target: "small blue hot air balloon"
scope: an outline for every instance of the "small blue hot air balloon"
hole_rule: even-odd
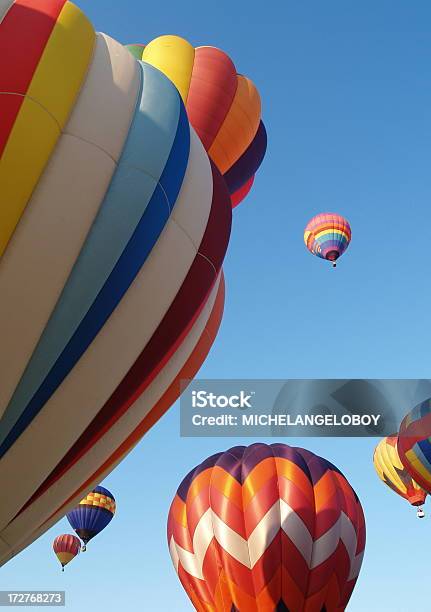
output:
[[[67,518],[70,524],[80,538],[85,543],[81,551],[86,551],[86,546],[89,541],[103,530],[111,522],[116,510],[116,503],[112,493],[103,487],[98,486],[83,499],[81,501],[78,506],[67,514]]]

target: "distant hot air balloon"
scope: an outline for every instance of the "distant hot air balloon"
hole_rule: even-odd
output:
[[[376,446],[373,459],[375,469],[380,479],[390,488],[396,493],[405,499],[411,504],[418,507],[417,514],[419,518],[423,518],[424,514],[421,507],[424,503],[427,494],[412,478],[401,462],[397,449],[397,445],[398,437],[396,433],[392,435],[384,438]]]
[[[62,566],[62,571],[64,571],[64,567],[73,559],[79,554],[81,545],[80,540],[76,536],[69,534],[64,534],[55,538],[53,545],[53,549],[60,562]]]
[[[74,530],[84,543],[82,550],[85,551],[87,543],[104,529],[105,529],[115,515],[116,507],[116,503],[112,493],[103,487],[98,486],[83,499],[81,501],[78,506],[67,514],[67,519]]]
[[[204,46],[195,48],[186,40],[178,36],[167,35],[158,37],[145,45],[129,45],[128,49],[137,59],[142,60],[156,67],[169,77],[178,89],[185,104],[190,122],[195,129],[210,157],[224,177],[231,195],[233,207],[237,206],[250,191],[254,176],[261,164],[265,155],[267,143],[267,134],[261,118],[261,103],[259,93],[251,80],[237,72],[235,65],[226,53],[216,47]]]
[[[398,436],[398,451],[402,464],[414,480],[429,494],[431,494],[431,398],[414,407],[404,418],[401,424]]]
[[[333,213],[321,213],[312,218],[307,225],[304,232],[304,241],[308,250],[314,255],[334,263],[332,267],[336,267],[336,261],[345,251],[349,245],[351,238],[351,229],[348,221],[340,215]]]
[[[248,447],[239,446],[210,457],[189,473],[181,484],[170,508],[167,531],[170,553],[179,579],[197,611],[224,612],[257,610],[264,612],[278,610],[332,612],[345,609],[359,575],[365,544],[365,523],[361,505],[354,491],[339,470],[327,461],[306,450],[281,444],[254,444]]]
[[[5,58],[0,67],[0,185],[0,489],[7,492],[0,505],[0,566],[65,514],[119,462],[180,395],[179,375],[185,369],[196,374],[214,339],[222,309],[223,295],[222,265],[229,239],[232,211],[227,185],[189,122],[183,102],[174,84],[154,66],[135,60],[126,48],[106,35],[97,33],[80,9],[65,0],[8,0],[0,3],[0,47]]]

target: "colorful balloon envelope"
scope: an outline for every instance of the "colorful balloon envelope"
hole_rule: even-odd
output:
[[[181,582],[197,611],[238,612],[288,610],[292,612],[345,610],[359,573],[365,545],[365,523],[361,504],[348,482],[334,465],[306,450],[281,444],[254,444],[248,447],[238,446],[210,457],[188,474],[181,484],[171,506],[167,528],[168,542],[172,560]]]
[[[62,571],[64,571],[64,567],[78,555],[80,551],[81,546],[80,541],[76,536],[69,534],[64,534],[55,538],[53,545],[53,549],[57,557],[60,562],[62,567]]]
[[[401,424],[398,436],[398,450],[401,461],[404,467],[415,481],[428,493],[431,493],[431,398],[416,406],[404,418]]]
[[[400,459],[397,448],[398,437],[397,433],[382,439],[376,447],[374,454],[373,461],[375,469],[379,477],[387,486],[414,506],[421,506],[425,503],[426,493],[413,479],[410,474],[404,467]]]
[[[116,503],[112,493],[103,487],[98,486],[83,499],[81,501],[78,506],[67,514],[67,519],[74,530],[84,543],[84,550],[87,543],[93,538],[106,528],[114,516],[116,511]]]
[[[96,34],[88,19],[75,5],[65,0],[8,0],[0,4],[0,44],[5,61],[0,65],[0,182],[2,186],[0,228],[0,488],[7,493],[0,506],[0,565],[26,546],[71,509],[115,467],[180,394],[179,376],[186,371],[194,375],[204,360],[217,331],[223,307],[224,291],[221,269],[229,239],[232,211],[225,181],[189,123],[182,99],[172,82],[152,65],[136,61],[126,48],[104,34]]]
[[[129,45],[128,48],[135,57],[156,67],[169,77],[178,89],[186,106],[190,122],[195,129],[210,157],[223,175],[232,198],[232,207],[236,206],[244,199],[251,189],[254,176],[261,164],[265,155],[267,144],[266,130],[261,119],[261,103],[259,94],[253,82],[245,76],[238,74],[234,64],[227,54],[215,47],[205,46],[195,48],[187,41],[181,37],[169,35],[158,37],[146,45]]]
[[[333,263],[333,267],[336,267],[336,261],[347,249],[351,240],[351,229],[348,221],[342,216],[335,213],[321,213],[312,218],[307,225],[304,232],[304,241],[307,248],[313,255],[329,261]]]

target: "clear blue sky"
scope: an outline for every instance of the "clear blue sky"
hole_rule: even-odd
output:
[[[217,45],[232,55],[239,71],[253,78],[260,90],[269,138],[269,151],[250,198],[235,211],[233,233],[226,264],[227,302],[221,333],[199,376],[207,378],[350,378],[425,378],[429,376],[430,316],[430,273],[429,236],[431,221],[430,135],[431,121],[430,37],[431,5],[428,0],[411,3],[401,0],[253,1],[237,0],[197,1],[77,0],[99,29],[124,42],[144,42],[164,33],[180,34],[195,44]],[[180,439],[177,404],[104,483],[118,498],[118,514],[108,530],[89,546],[89,551],[61,573],[51,549],[52,538],[68,529],[65,520],[0,571],[1,589],[67,589],[68,610],[79,612],[98,606],[106,612],[120,609],[185,612],[192,609],[174,574],[166,544],[165,527],[169,503],[183,475],[208,455],[233,445],[233,439]],[[360,496],[367,517],[368,535],[365,563],[348,611],[407,612],[429,600],[429,568],[421,560],[424,542],[431,542],[431,508],[425,521],[416,521],[415,512],[377,481],[371,462],[375,439],[352,440],[309,439],[290,440],[328,458],[344,472]],[[336,271],[308,254],[302,242],[303,229],[310,216],[325,210],[337,211],[350,219],[354,240]]]

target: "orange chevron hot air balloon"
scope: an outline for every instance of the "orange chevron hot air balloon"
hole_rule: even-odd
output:
[[[185,104],[190,122],[195,129],[210,157],[224,177],[231,196],[232,207],[237,206],[248,194],[252,186],[255,174],[262,162],[266,152],[267,140],[266,130],[261,119],[261,102],[258,90],[250,79],[238,73],[233,61],[224,51],[212,46],[203,46],[195,48],[186,40],[178,36],[166,35],[157,38],[145,45],[128,45],[128,49],[136,58],[154,66],[165,74],[176,86]]]
[[[180,580],[195,608],[200,612],[274,612],[282,609],[291,612],[339,612],[345,609],[359,575],[365,544],[365,521],[360,501],[343,475],[329,462],[306,450],[281,444],[266,445],[257,443],[248,447],[238,446],[212,456],[190,472],[180,485],[170,509],[167,532],[171,556]]]

